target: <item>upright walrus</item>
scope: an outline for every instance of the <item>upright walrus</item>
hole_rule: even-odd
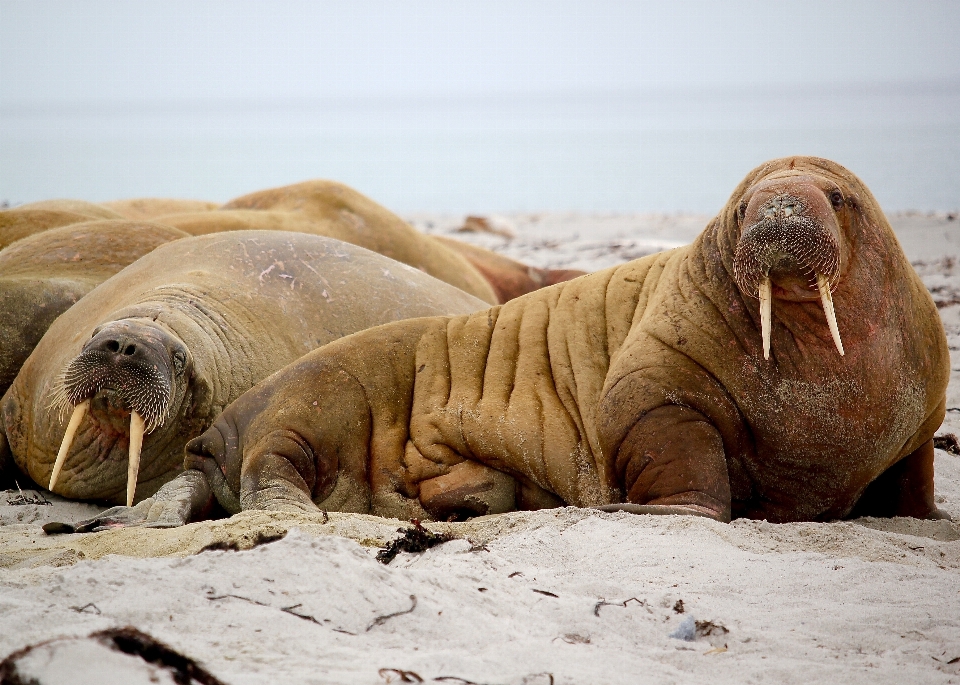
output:
[[[944,415],[949,365],[945,335],[933,302],[907,260],[875,199],[859,179],[836,163],[807,156],[772,161],[750,172],[721,212],[692,244],[538,291],[472,315],[410,320],[359,333],[316,350],[248,391],[221,414],[210,429],[187,446],[187,465],[205,473],[224,507],[288,510],[342,509],[392,515],[442,518],[566,504],[659,513],[764,518],[773,521],[826,520],[858,515],[940,517],[933,500],[933,436]]]
[[[250,231],[188,238],[163,245],[97,287],[53,323],[0,403],[0,466],[6,449],[33,480],[66,497],[132,503],[135,488],[138,497],[148,497],[182,470],[184,443],[204,430],[222,408],[259,380],[316,347],[358,330],[407,317],[471,312],[483,307],[484,303],[417,270],[358,247],[327,238],[295,233]]]

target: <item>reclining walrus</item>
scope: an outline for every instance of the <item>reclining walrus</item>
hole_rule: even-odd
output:
[[[77,200],[49,200],[17,206],[10,209],[0,210],[0,250],[23,238],[61,226],[98,220],[117,220],[125,218],[114,211],[99,205]]]
[[[255,192],[232,200],[212,211],[207,207],[195,211],[166,214],[150,214],[165,206],[176,207],[175,200],[136,200],[105,203],[112,209],[134,216],[147,216],[195,235],[232,230],[257,229],[296,231],[323,235],[361,246],[420,269],[491,304],[500,303],[547,285],[582,275],[583,271],[542,269],[525,265],[487,250],[447,238],[438,238],[420,233],[395,214],[352,188],[338,182],[326,180],[312,180],[287,186]]]
[[[150,495],[182,470],[184,443],[204,430],[227,404],[264,377],[316,347],[354,331],[407,317],[472,312],[485,303],[417,270],[358,247],[327,238],[295,233],[250,231],[182,239],[163,245],[95,288],[52,324],[0,402],[0,470],[9,457],[36,482],[66,497],[128,503]]]
[[[528,294],[507,304],[464,316],[427,318],[394,323],[349,336],[312,352],[254,387],[224,410],[207,432],[187,445],[186,466],[201,473],[226,511],[245,509],[361,511],[393,516],[443,519],[566,504],[653,513],[687,513],[726,521],[736,516],[774,521],[827,520],[859,515],[939,517],[933,498],[933,436],[944,415],[949,366],[945,335],[932,300],[908,262],[869,189],[849,172],[828,160],[797,157],[772,161],[751,172],[695,243]],[[167,510],[189,511],[184,500]]]
[[[348,186],[334,181],[314,180],[256,192],[235,199],[221,206],[210,202],[161,198],[142,198],[105,202],[99,205],[76,200],[51,200],[0,211],[0,248],[24,237],[58,226],[101,218],[157,221],[177,228],[195,236],[218,232],[242,230],[280,230],[323,235],[364,247],[417,268],[492,304],[505,301],[547,285],[582,275],[583,271],[542,269],[524,264],[482,248],[447,238],[439,238],[420,233],[389,210]]]
[[[26,359],[54,320],[83,296],[105,280],[161,244],[187,237],[186,233],[172,227],[147,222],[123,220],[102,220],[73,224],[40,232],[17,241],[0,252],[0,397],[7,390]]]

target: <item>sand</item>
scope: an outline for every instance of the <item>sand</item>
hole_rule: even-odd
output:
[[[51,503],[9,504],[22,493],[0,493],[0,658],[30,645],[54,640],[14,661],[38,683],[175,682],[167,669],[111,649],[88,635],[105,629],[132,626],[195,660],[223,683],[608,683],[741,682],[960,683],[960,525],[947,521],[861,519],[834,523],[772,524],[744,519],[726,525],[699,518],[636,516],[570,508],[480,518],[461,524],[428,524],[455,538],[420,554],[402,553],[387,566],[376,561],[376,552],[410,523],[359,515],[295,516],[258,512],[166,530],[123,529],[88,535],[44,536],[40,526],[49,520],[80,520],[98,508],[25,489],[23,496]],[[539,266],[596,269],[691,240],[708,219],[697,215],[586,215],[551,213],[489,217],[498,233],[459,233],[464,216],[416,215],[408,217],[417,227],[483,244]],[[943,432],[960,433],[960,227],[945,214],[899,214],[891,218],[906,251],[940,305],[954,360]],[[960,456],[936,451],[937,505],[960,522]]]

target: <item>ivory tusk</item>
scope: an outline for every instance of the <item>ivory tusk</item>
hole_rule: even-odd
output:
[[[55,462],[48,486],[48,490],[52,492],[66,459],[80,424],[90,405],[90,399],[86,399],[75,407],[68,424],[58,453]]]
[[[844,355],[844,351],[837,323],[829,282],[827,277],[818,273],[817,276],[817,283],[821,298],[822,303],[829,328],[837,349],[842,357]]]
[[[135,411],[131,412],[129,454],[128,472],[127,483],[127,493],[126,506],[131,507],[133,502],[136,489],[145,424],[144,419]]]
[[[772,284],[769,275],[765,275],[761,280],[759,286],[759,293],[761,321],[761,328],[764,359],[769,359],[770,342],[772,319]]]

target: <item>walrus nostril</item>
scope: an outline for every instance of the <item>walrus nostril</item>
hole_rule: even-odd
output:
[[[120,350],[120,345],[118,341],[110,339],[106,342],[104,346],[108,351],[116,353]]]
[[[136,351],[136,346],[132,344],[128,344],[122,353],[127,356],[132,356]]]

